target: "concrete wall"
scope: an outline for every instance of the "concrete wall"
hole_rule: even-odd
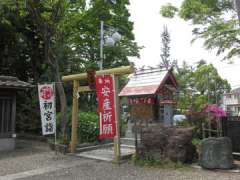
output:
[[[15,138],[0,138],[0,151],[10,151],[15,149]]]

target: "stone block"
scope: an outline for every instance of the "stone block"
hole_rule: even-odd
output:
[[[15,149],[15,138],[0,138],[0,151],[11,151]]]
[[[176,162],[179,161],[185,163],[192,162],[193,160],[197,155],[195,146],[192,144],[193,128],[181,128],[169,127],[159,126],[156,126],[152,127],[144,128],[142,131],[141,141],[142,143],[141,149],[139,150],[140,154],[143,158],[151,156],[156,160],[160,160],[164,158],[169,159]]]
[[[213,138],[207,138],[202,141],[201,148],[200,164],[203,168],[210,169],[229,169],[233,168],[233,163],[232,146],[230,138],[226,137],[216,138],[211,137]]]

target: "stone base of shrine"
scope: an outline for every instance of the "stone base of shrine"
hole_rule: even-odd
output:
[[[15,149],[15,138],[0,138],[0,151],[11,151]]]
[[[85,150],[87,151],[77,152],[75,155],[79,157],[89,158],[92,159],[101,160],[111,162],[115,161],[114,160],[114,150],[113,143],[112,145],[100,147],[101,146],[97,147],[88,149]],[[121,160],[127,159],[131,157],[135,152],[135,148],[131,146],[123,145],[121,145]]]

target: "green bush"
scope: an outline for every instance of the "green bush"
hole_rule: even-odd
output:
[[[198,146],[200,146],[201,142],[201,140],[196,138],[193,138],[192,141],[193,145]]]
[[[97,141],[97,137],[99,133],[98,116],[96,112],[79,112],[78,115],[78,141],[79,143],[83,143],[90,142],[90,143],[95,142]],[[68,140],[70,140],[71,132],[71,113],[70,110],[67,114],[68,121],[67,125],[68,131]],[[59,112],[57,115],[57,128],[59,133],[60,131],[61,125],[60,121],[61,117],[60,119],[61,114]],[[58,139],[60,139],[62,138],[61,135],[58,134]],[[62,140],[58,140],[60,141]]]
[[[178,121],[176,122],[176,126],[187,127],[188,127],[192,126],[190,122],[188,120],[184,120],[182,121]]]
[[[97,141],[97,137],[99,133],[99,128],[98,117],[97,113],[93,112],[80,112],[78,115],[78,137],[79,143],[91,142],[95,142]]]
[[[201,139],[202,137],[202,124],[206,124],[207,122],[207,120],[203,113],[194,113],[190,115],[187,115],[187,119],[182,121],[176,122],[176,126],[183,127],[194,127],[193,137],[197,139]]]
[[[78,141],[79,143],[98,142],[97,135],[98,137],[99,131],[99,121],[98,114],[95,112],[79,112],[78,117]],[[126,128],[127,130],[127,122],[123,121],[125,120],[120,119],[119,126],[120,132],[120,136],[123,137],[125,136]],[[68,131],[67,137],[68,141],[70,140],[71,132],[71,114],[70,110],[67,114],[68,121],[67,125]],[[57,131],[60,132],[61,126],[60,120],[61,118],[61,113],[57,113]],[[62,136],[58,134],[58,138],[60,142],[61,140]],[[110,139],[106,139],[104,140],[105,142],[112,141],[111,138]]]
[[[154,160],[154,159],[150,157],[146,159],[142,159],[138,156],[135,154],[136,155],[132,156],[132,161],[134,165],[145,167],[151,167],[165,169],[173,169],[182,170],[186,170],[190,169],[189,165],[181,163],[182,162],[174,162],[170,160],[166,159],[158,160]]]

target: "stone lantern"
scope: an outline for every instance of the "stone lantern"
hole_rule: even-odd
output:
[[[5,151],[14,150],[15,146],[15,140],[16,136],[15,131],[16,111],[16,92],[20,90],[23,90],[32,86],[30,84],[19,80],[18,78],[10,76],[0,76],[0,151]]]

